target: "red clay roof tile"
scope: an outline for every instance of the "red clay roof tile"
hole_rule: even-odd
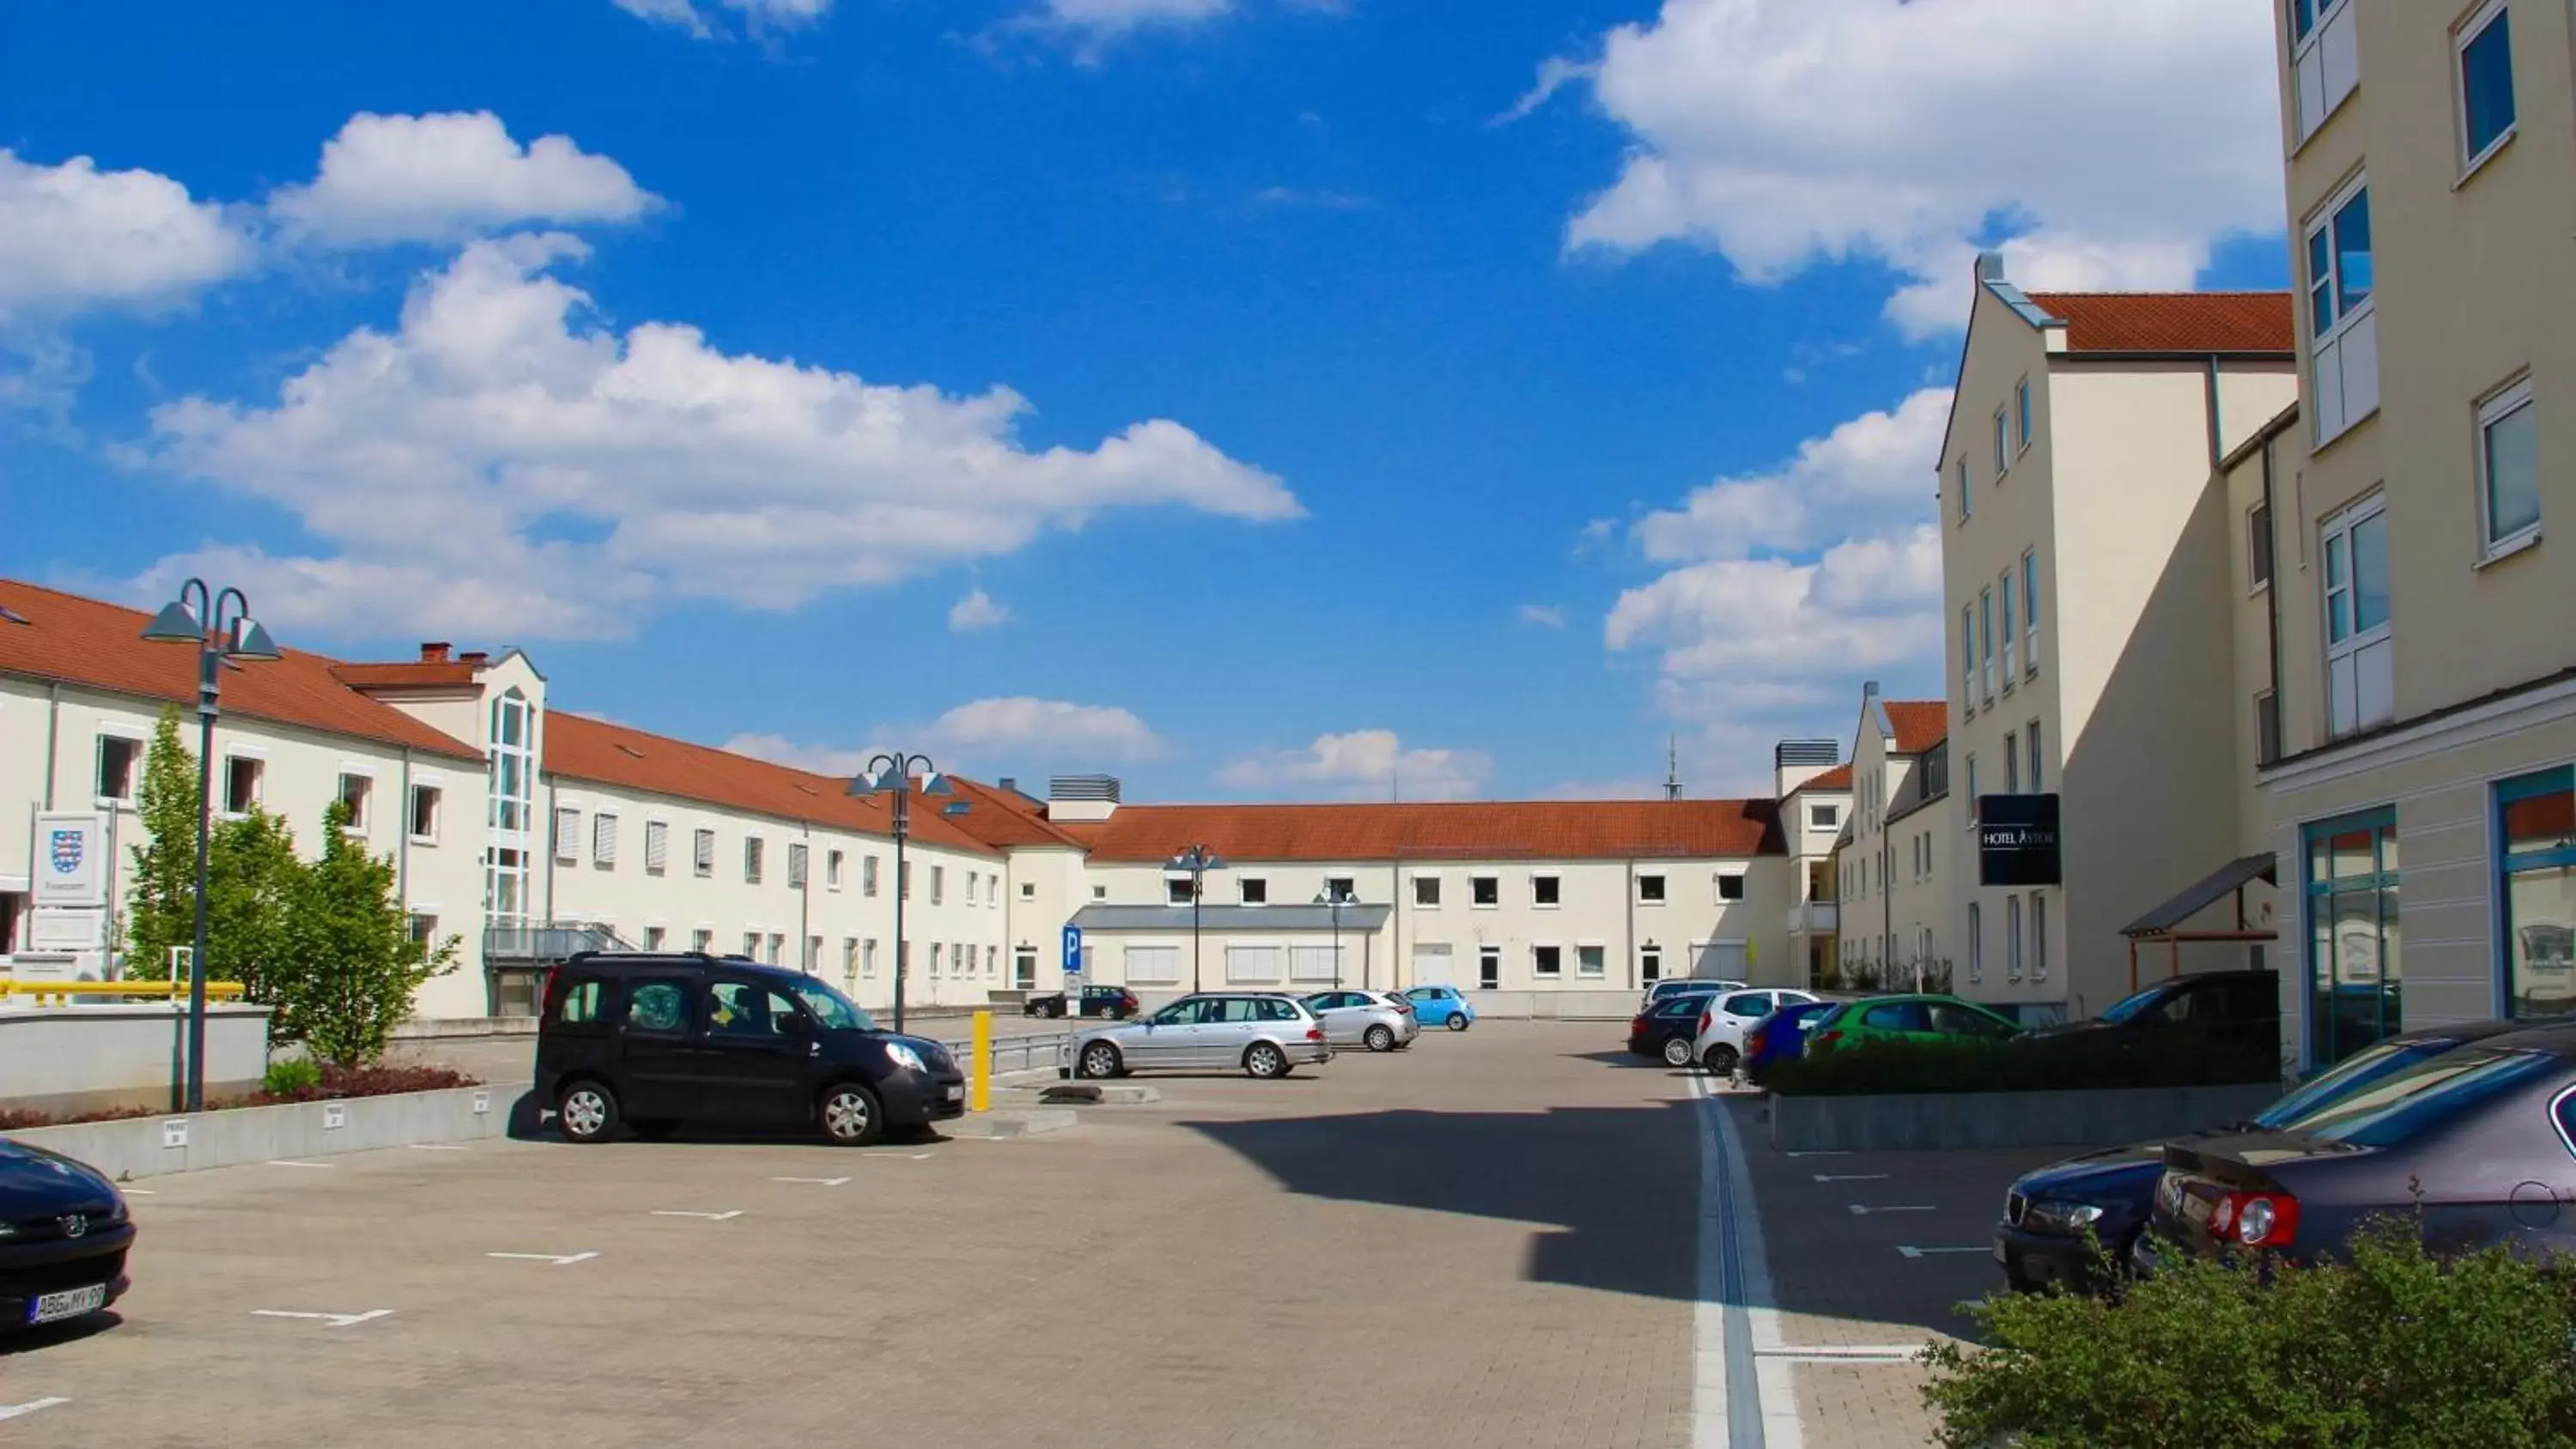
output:
[[[1920,754],[1947,739],[1948,715],[1945,700],[1925,701],[1886,701],[1884,705],[1894,730],[1894,738],[1889,747],[1893,753],[1909,755]]]
[[[1135,805],[1121,807],[1107,822],[1064,825],[1064,831],[1091,844],[1094,860],[1128,863],[1163,861],[1181,847],[1203,843],[1236,862],[1664,858],[1739,858],[1786,853],[1776,803],[1768,800],[1687,800],[1679,801],[1398,803],[1371,804]]]
[[[2291,295],[2286,292],[2193,292],[2189,293],[2031,293],[2030,302],[2068,323],[2067,346],[2074,353],[2295,353],[2296,339]]]

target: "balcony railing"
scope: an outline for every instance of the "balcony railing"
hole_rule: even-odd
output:
[[[1813,901],[1794,907],[1789,914],[1787,929],[1792,934],[1831,934],[1838,930],[1838,904],[1830,901]]]
[[[484,933],[484,957],[487,963],[557,963],[579,952],[635,949],[610,926],[592,923],[543,923],[523,925],[486,926]]]

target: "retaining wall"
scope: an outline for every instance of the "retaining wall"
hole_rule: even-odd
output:
[[[1769,1096],[1772,1145],[1786,1151],[2110,1145],[2174,1135],[2245,1120],[2280,1097],[2279,1083],[2220,1086],[1998,1093],[1938,1093],[1837,1096]]]
[[[174,1088],[183,1079],[187,1030],[186,1006],[155,1003],[81,1004],[0,1011],[0,1107],[62,1115],[129,1107],[165,1107],[176,1099]],[[205,1089],[210,1098],[243,1095],[260,1089],[267,1065],[270,1007],[210,1002],[207,1008]]]
[[[7,1137],[68,1155],[118,1180],[280,1159],[307,1159],[334,1154],[412,1145],[471,1141],[508,1136],[514,1106],[525,1087],[479,1087],[172,1115],[16,1131]]]

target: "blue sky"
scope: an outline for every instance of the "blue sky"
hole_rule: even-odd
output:
[[[2161,0],[2086,19],[2056,0],[1488,0],[1462,13],[1402,0],[576,0],[572,1],[18,5],[0,14],[0,572],[148,603],[193,569],[241,585],[287,641],[355,657],[397,657],[422,638],[529,648],[567,708],[827,766],[875,743],[908,743],[985,776],[1106,768],[1144,799],[1618,794],[1652,786],[1674,735],[1694,794],[1753,787],[1782,734],[1850,734],[1861,678],[1938,693],[1938,545],[1929,490],[1971,254],[1998,244],[2032,286],[2279,285],[2283,267],[2272,55],[2261,6]]]

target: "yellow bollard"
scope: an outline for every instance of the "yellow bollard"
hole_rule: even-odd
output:
[[[980,1113],[988,1111],[991,1073],[992,1013],[988,1010],[979,1010],[972,1015],[972,1037],[973,1062],[969,1087],[971,1111]]]

